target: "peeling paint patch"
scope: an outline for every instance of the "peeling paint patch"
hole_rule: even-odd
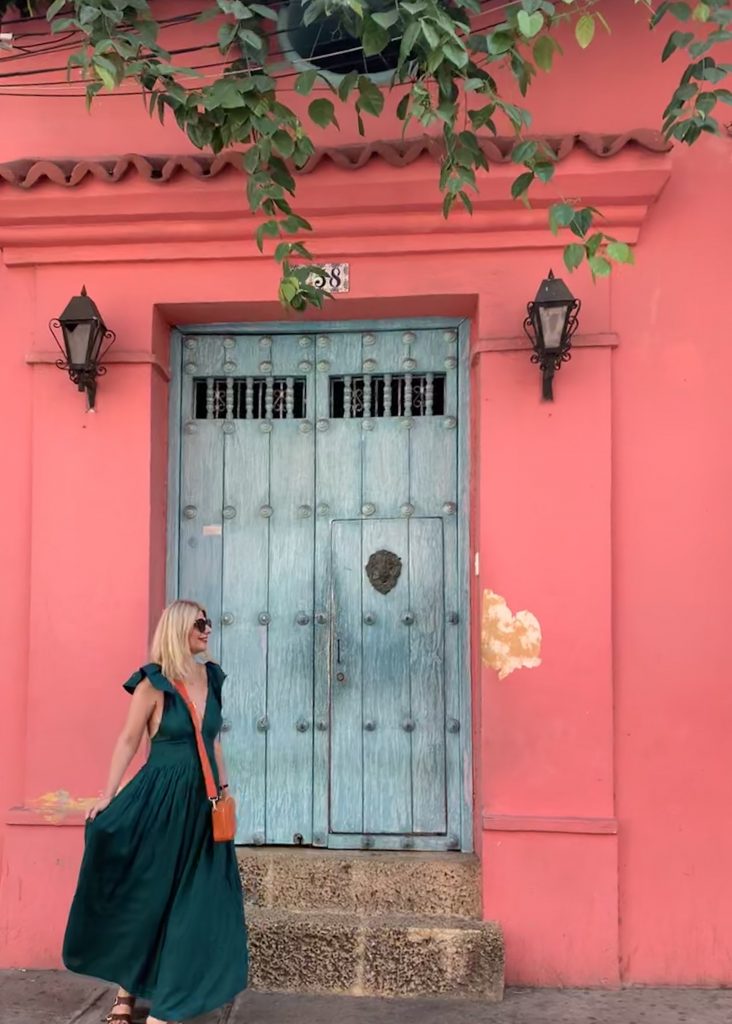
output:
[[[505,599],[489,589],[484,589],[483,596],[481,630],[481,654],[483,663],[497,672],[499,679],[503,680],[517,669],[538,667],[541,663],[541,628],[537,619],[531,612],[524,610],[513,614],[508,607]]]
[[[61,822],[70,815],[83,814],[95,803],[96,797],[73,797],[65,789],[47,793],[29,801],[29,805],[48,822],[55,823]]]

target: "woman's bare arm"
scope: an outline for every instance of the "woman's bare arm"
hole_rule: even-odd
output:
[[[156,707],[157,692],[148,680],[144,678],[135,689],[127,719],[115,745],[111,761],[107,784],[99,801],[91,808],[88,817],[92,819],[109,804],[117,792],[123,776],[137,752],[148,723]]]
[[[220,740],[217,738],[214,742],[214,750],[215,758],[218,770],[219,780],[219,785],[220,787],[228,785],[228,774],[222,747]]]

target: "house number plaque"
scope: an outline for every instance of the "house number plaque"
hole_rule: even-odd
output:
[[[338,264],[326,263],[319,266],[318,271],[313,272],[308,279],[309,284],[331,294],[338,293],[345,293],[349,291],[349,264],[345,263]]]

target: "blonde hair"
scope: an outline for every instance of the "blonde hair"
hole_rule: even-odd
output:
[[[161,665],[163,674],[171,681],[183,678],[190,674],[194,661],[189,644],[189,637],[195,621],[203,610],[203,606],[189,600],[176,600],[167,607],[162,614],[155,631],[151,647],[151,660]]]

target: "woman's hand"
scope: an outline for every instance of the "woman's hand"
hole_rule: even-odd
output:
[[[106,809],[111,802],[110,798],[101,795],[87,812],[86,817],[86,821],[93,821],[97,815]]]

